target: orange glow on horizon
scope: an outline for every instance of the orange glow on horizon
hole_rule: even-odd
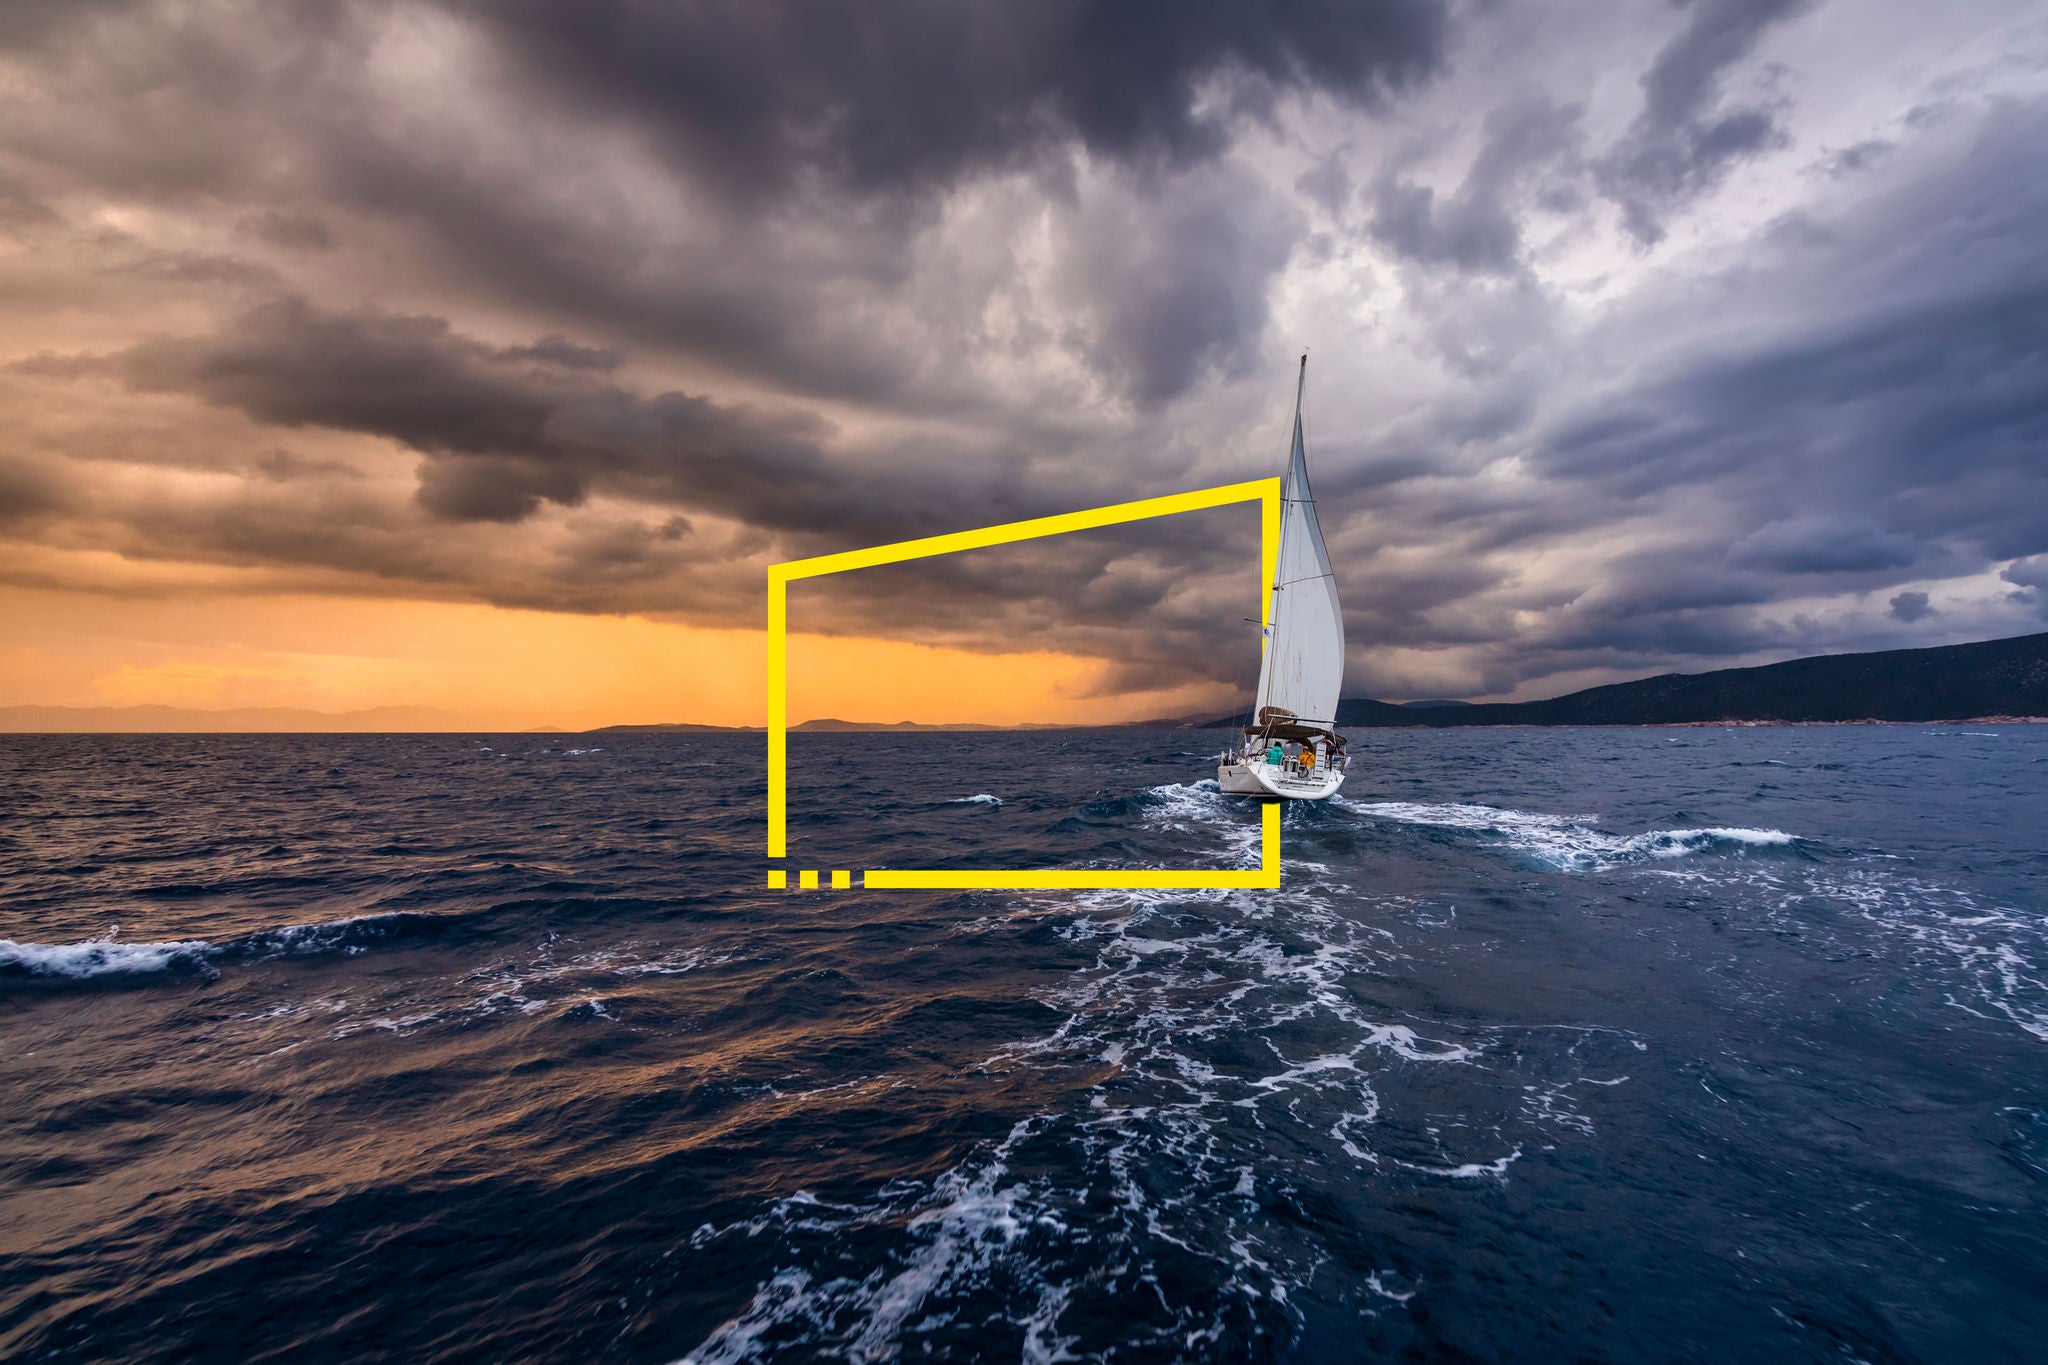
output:
[[[145,598],[11,587],[0,591],[0,614],[9,625],[0,643],[0,706],[120,707],[151,704],[208,709],[284,707],[339,713],[388,706],[427,707],[440,714],[409,719],[405,729],[522,729],[545,726],[576,730],[621,723],[762,724],[765,647],[763,631],[710,629],[627,616],[587,616],[444,602],[317,596],[188,595]],[[1106,665],[1100,660],[1044,651],[992,655],[871,638],[791,635],[790,719],[1013,724],[1028,722],[1105,723],[1228,705],[1228,695],[1206,685],[1138,695],[1088,697]]]

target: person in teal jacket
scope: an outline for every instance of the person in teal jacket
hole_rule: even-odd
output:
[[[1284,760],[1284,752],[1281,744],[1277,739],[1272,741],[1266,755],[1266,761],[1268,765],[1277,767],[1282,765]]]

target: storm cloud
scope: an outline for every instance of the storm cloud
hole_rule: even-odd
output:
[[[0,576],[98,592],[87,562],[222,566],[258,590],[392,594],[755,625],[767,562],[1277,472],[1299,350],[1309,349],[1311,451],[1348,613],[1354,694],[1525,696],[1660,670],[2036,629],[2048,532],[2048,95],[2042,32],[2019,3],[1954,19],[1894,5],[1882,32],[1828,0],[1697,0],[1668,6],[997,4],[178,4],[11,5],[0,34],[0,303],[15,320],[0,348]],[[1216,514],[819,583],[800,607],[813,627],[986,649],[1059,648],[1102,660],[1109,690],[1247,682],[1252,519]]]
[[[1718,185],[1732,163],[1782,144],[1788,138],[1769,100],[1725,101],[1722,97],[1728,74],[1751,54],[1767,28],[1802,9],[1805,0],[1690,0],[1683,29],[1659,50],[1641,80],[1643,107],[1627,134],[1600,163],[1601,187],[1622,206],[1627,228],[1640,241],[1653,243],[1663,236],[1665,214]]]
[[[1429,0],[1289,5],[1269,10],[1214,0],[1058,0],[1023,7],[994,0],[907,0],[852,7],[827,3],[647,5],[611,0],[573,6],[520,0],[474,7],[537,81],[647,129],[680,161],[729,185],[757,191],[780,189],[810,171],[858,193],[885,193],[947,185],[967,175],[1026,165],[1076,145],[1098,158],[1179,166],[1217,156],[1232,142],[1238,119],[1259,114],[1286,91],[1315,90],[1365,110],[1434,73],[1444,62],[1448,9]]]

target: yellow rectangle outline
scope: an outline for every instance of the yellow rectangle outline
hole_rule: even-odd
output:
[[[786,858],[787,666],[787,586],[791,581],[1246,502],[1262,503],[1260,621],[1270,626],[1271,584],[1276,577],[1281,501],[1281,479],[1274,477],[768,565],[768,858]],[[889,889],[1274,889],[1280,886],[1280,827],[1278,803],[1266,803],[1262,810],[1261,857],[1259,868],[1179,871],[866,870],[862,878],[864,886]]]

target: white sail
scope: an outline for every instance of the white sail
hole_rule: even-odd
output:
[[[1279,554],[1272,591],[1270,621],[1254,709],[1254,721],[1270,706],[1324,727],[1333,727],[1343,679],[1344,629],[1332,568],[1319,527],[1308,478],[1299,390],[1290,461],[1283,485]]]

